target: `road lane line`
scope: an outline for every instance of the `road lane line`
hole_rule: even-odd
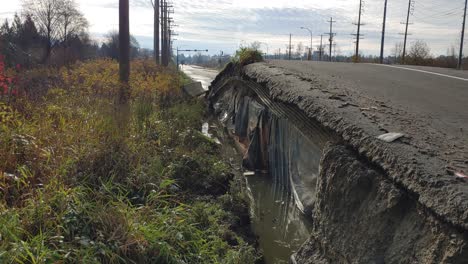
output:
[[[383,64],[370,64],[372,65],[383,66],[393,68],[401,69],[418,72],[430,74],[445,77],[455,79],[463,81],[468,81],[468,79],[454,76],[438,73],[427,71],[415,69],[403,67],[396,66]]]

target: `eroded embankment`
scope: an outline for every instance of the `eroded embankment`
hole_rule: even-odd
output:
[[[418,161],[426,159],[416,153],[409,144],[397,143],[387,144],[376,139],[380,131],[365,120],[342,108],[333,96],[314,87],[314,82],[285,72],[266,63],[257,63],[240,69],[230,64],[213,82],[208,96],[214,111],[227,125],[240,142],[246,147],[245,165],[252,169],[269,171],[274,176],[292,189],[299,207],[313,219],[314,226],[311,237],[292,259],[298,263],[462,263],[468,259],[468,204],[466,183],[432,166],[439,163],[436,156],[426,160],[431,166]]]

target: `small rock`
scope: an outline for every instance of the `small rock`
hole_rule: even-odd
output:
[[[255,174],[255,172],[249,171],[246,172],[245,171],[243,175],[246,176],[254,176]]]
[[[405,136],[403,133],[395,133],[391,132],[393,133],[388,133],[381,135],[377,137],[378,139],[383,141],[389,143],[396,141],[396,140],[401,138]]]

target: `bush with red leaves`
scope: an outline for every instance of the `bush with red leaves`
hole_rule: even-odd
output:
[[[16,75],[17,74],[12,74],[10,70],[10,72],[8,72],[5,66],[4,60],[4,56],[0,54],[0,95],[3,96],[18,96],[19,92],[17,85],[18,83],[18,79]],[[16,73],[20,71],[21,67],[22,66],[18,64],[17,66],[16,64]]]

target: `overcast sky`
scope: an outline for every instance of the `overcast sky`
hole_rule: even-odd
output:
[[[359,0],[197,0],[173,0],[175,9],[174,17],[177,25],[177,40],[174,45],[186,49],[209,49],[211,53],[225,52],[230,54],[241,45],[257,41],[268,43],[269,51],[281,49],[283,53],[289,40],[289,33],[293,34],[293,45],[303,42],[305,46],[310,46],[310,36],[308,32],[299,28],[302,26],[312,28],[314,48],[320,43],[320,35],[330,30],[328,20],[332,17],[337,21],[334,25],[338,53],[346,55],[351,54],[354,46],[353,34],[357,30],[353,23],[357,21]],[[447,54],[447,50],[453,45],[458,50],[463,12],[464,0],[416,0],[414,14],[411,19],[409,43],[422,39],[428,43],[433,54]],[[97,39],[109,31],[118,29],[118,0],[76,0],[80,8],[90,23],[89,33]],[[384,0],[365,0],[362,22],[367,24],[360,29],[365,38],[361,42],[361,53],[366,54],[379,54]],[[152,34],[153,20],[150,0],[130,0],[131,9],[130,13],[131,33],[136,36],[142,47],[152,48]],[[406,20],[408,0],[388,0],[387,40],[385,52],[388,56],[397,42],[402,42],[403,38],[399,33],[404,32],[404,25],[399,23]],[[2,3],[0,9],[0,18],[12,18],[14,12],[21,12],[21,0],[0,0]],[[326,35],[324,41],[328,40]]]

